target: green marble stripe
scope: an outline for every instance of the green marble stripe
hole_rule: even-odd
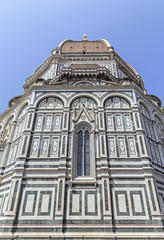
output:
[[[87,224],[85,225],[92,224],[99,225],[110,224],[108,225],[112,224],[112,220],[107,219],[103,219],[104,218],[100,219],[90,219],[82,220],[78,219],[77,221],[77,219],[71,220],[66,220],[66,222],[64,223],[68,224],[72,224],[72,223],[77,225],[78,227],[78,224]]]
[[[69,215],[72,216],[76,215],[77,216],[81,216],[82,214],[82,191],[74,190],[70,192],[70,199],[69,203],[70,201],[69,211]],[[78,194],[79,196],[79,212],[72,212],[72,208],[73,200],[72,202],[73,196],[73,194]]]
[[[129,212],[129,207],[128,202],[127,191],[115,191],[116,207],[117,215],[120,216],[129,216],[130,215]],[[123,194],[125,197],[126,208],[126,212],[120,212],[118,200],[118,195],[122,194],[121,195]]]
[[[0,192],[4,192],[10,189],[10,187],[5,187],[7,188],[0,189]],[[3,187],[2,185],[1,187]]]
[[[66,164],[61,164],[57,167],[66,167]]]
[[[34,215],[36,204],[37,193],[39,192],[36,191],[26,191],[25,194],[23,206],[22,212],[22,216],[34,216]],[[27,198],[29,194],[35,195],[34,196],[33,207],[32,212],[25,212],[25,210],[27,202]]]
[[[13,167],[9,169],[5,169],[4,172],[4,174],[6,174],[13,171],[15,167],[14,165]]]
[[[86,191],[85,194],[85,216],[97,216],[98,215],[97,202],[97,192],[90,191]],[[95,198],[95,204],[94,209],[95,207],[95,212],[88,212],[87,208],[88,204],[88,200],[87,195],[89,194],[93,194]]]
[[[61,179],[59,185],[59,190],[58,203],[58,211],[61,211],[62,201],[61,203],[62,199],[62,192],[63,186],[63,182]]]
[[[135,227],[135,228],[131,226],[131,228],[126,228],[126,225],[125,228],[121,228],[117,227],[114,226],[115,231],[118,232],[122,232],[126,233],[124,232],[131,233],[143,233],[144,230],[144,233],[148,233],[159,232],[159,233],[164,231],[164,228],[160,228],[152,226],[152,228],[148,228],[144,227],[144,228]]]
[[[34,163],[38,163],[38,160],[40,163],[44,163],[47,162],[45,163],[50,162],[59,161],[60,159],[61,158],[56,158],[52,157],[50,158],[43,158],[31,159],[27,159],[26,163],[30,164],[30,162]]]
[[[164,187],[159,187],[158,185],[158,189],[164,191]]]
[[[162,171],[158,170],[160,169],[154,168],[155,170],[156,171],[162,174],[164,174],[164,171]],[[151,166],[153,167],[155,166]]]
[[[114,165],[110,163],[110,168],[141,168],[144,166],[142,165],[123,165],[125,164],[119,165],[120,164]]]
[[[130,161],[137,162],[141,162],[142,160],[142,158],[107,158],[110,159],[110,162],[132,162]]]
[[[36,215],[41,216],[49,216],[50,214],[51,207],[52,195],[52,191],[42,191],[40,192],[39,201],[38,214]],[[49,195],[48,210],[48,212],[41,212],[41,207],[43,196],[45,194]]]
[[[145,184],[112,184],[111,182],[111,186],[114,187],[125,187],[123,188],[130,187],[145,187]]]
[[[89,228],[91,227],[86,225],[85,228],[78,227],[78,226],[75,228],[67,227],[65,230],[65,228],[63,229],[67,232],[69,232],[73,233],[73,232],[77,233],[77,232],[81,233],[85,232],[84,233],[88,232],[97,234],[95,233],[102,233],[100,232],[104,233],[104,231],[107,232],[112,232],[113,230],[113,228],[108,226],[107,226],[104,228],[100,228],[97,226],[94,227],[96,228]]]
[[[130,157],[129,146],[128,142],[127,135],[125,135],[125,145],[127,153],[127,157],[129,158]]]
[[[131,200],[132,210],[134,216],[145,216],[144,202],[143,201],[142,191],[130,191],[130,196]],[[142,208],[142,212],[135,212],[135,208],[134,204],[136,204],[134,202],[133,195],[136,195],[134,194],[140,195],[140,199]]]
[[[152,185],[149,179],[148,182],[148,183],[151,196],[153,206],[153,210],[156,211],[156,208],[154,196],[152,188]]]
[[[50,225],[53,224],[51,225],[58,224],[62,224],[63,222],[63,220],[53,219],[40,219],[34,220],[34,218],[30,218],[30,220],[28,219],[25,220],[24,218],[24,220],[18,219],[17,224],[24,225],[28,225],[26,226],[31,225],[29,226],[34,225],[39,225],[40,227],[40,224]]]
[[[22,167],[26,166],[22,163],[19,163],[14,166],[16,167]]]
[[[7,169],[11,167],[14,167],[15,166],[15,162],[13,162],[5,166],[5,169]]]
[[[104,183],[104,187],[105,201],[105,210],[108,211],[109,211],[108,200],[108,195],[107,186],[107,182],[105,179]]]
[[[135,178],[130,178],[130,179],[125,177],[123,178],[118,178],[120,179],[116,178],[117,179],[122,181],[120,182],[128,181],[126,180],[134,182],[133,181],[135,182],[138,181],[145,181],[145,180],[142,176],[141,178],[137,178],[133,177]],[[111,181],[113,180],[112,178]]]
[[[2,208],[2,204],[3,198],[3,194],[1,195],[0,196],[1,203],[0,208],[0,214],[1,216]]]
[[[10,210],[11,211],[15,210],[14,209],[14,206],[17,193],[19,181],[17,180],[15,183],[14,189],[14,193],[12,199]]]
[[[58,227],[60,228],[56,228],[55,226],[55,229],[52,225],[52,227],[44,228],[44,226],[39,227],[41,226],[39,226],[34,228],[31,226],[28,228],[24,228],[20,227],[22,228],[18,227],[20,228],[15,227],[15,228],[13,227],[11,231],[11,229],[8,231],[6,227],[5,230],[4,228],[5,232],[11,232],[14,231],[18,233],[23,232],[34,233],[38,232],[38,233],[42,232],[40,233],[51,232],[58,232],[60,229],[60,233],[62,229],[62,225],[60,226]]]
[[[49,183],[45,184],[24,184],[21,186],[26,187],[33,187],[34,188],[39,187],[43,187],[52,188],[56,186],[57,184],[58,183],[54,184],[56,183],[52,184],[47,184]]]
[[[43,182],[50,181],[55,181],[56,180],[57,182],[58,178],[46,178],[42,177],[44,178],[30,178],[30,181],[36,182],[39,181],[45,181]]]
[[[35,164],[37,165],[26,165],[26,168],[40,168],[44,169],[49,168],[59,168],[59,164],[57,165],[53,164],[55,165],[39,165]],[[64,164],[64,166],[65,166],[65,165]]]
[[[135,137],[136,147],[137,152],[137,156],[140,157],[140,154],[138,140],[136,135],[133,137]]]

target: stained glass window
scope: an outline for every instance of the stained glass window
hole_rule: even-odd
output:
[[[81,128],[83,129],[78,132],[78,148],[77,165],[77,176],[90,176],[90,142],[89,144],[90,140],[89,131],[84,127]]]

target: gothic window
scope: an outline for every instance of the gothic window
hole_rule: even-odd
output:
[[[113,96],[115,97],[110,97],[105,103],[105,109],[106,115],[105,113],[106,123],[106,127],[107,131],[122,131],[127,130],[131,131],[133,126],[131,115],[129,112],[129,110],[131,106],[129,102],[125,99],[121,97],[117,96]],[[120,109],[120,113],[117,111],[116,113],[116,110],[118,110]]]
[[[77,152],[78,150],[77,159],[77,176],[90,176],[90,142],[89,130],[86,126],[82,126],[79,130],[77,134],[78,136],[78,143]]]
[[[123,98],[119,97],[112,97],[108,99],[105,104],[105,108],[107,109],[110,108],[108,109],[113,108],[130,108],[130,104]]]
[[[156,115],[155,117],[155,125],[154,123],[155,127],[155,131],[157,136],[157,141],[161,141],[161,138],[164,138],[163,133],[163,126],[161,121]]]
[[[59,99],[55,97],[47,97],[39,102],[37,106],[37,113],[35,117],[35,123],[33,127],[35,131],[46,131],[60,130],[61,126],[62,113],[63,109],[63,102]]]
[[[84,105],[88,111],[91,116],[93,108],[96,109],[97,109],[97,105],[95,101],[89,98],[85,97],[80,97],[78,98],[72,103],[71,108],[71,109],[75,109],[75,113],[76,117],[79,111],[80,111],[83,106]]]
[[[11,128],[13,123],[14,117],[11,117],[7,122],[4,127],[3,130],[2,139],[3,141],[8,140],[9,136],[11,132]]]
[[[140,104],[140,108],[141,112],[146,118],[150,119],[150,115],[148,111],[145,106],[141,103]]]
[[[144,131],[145,129],[146,136],[154,140],[155,140],[155,138],[153,126],[150,116],[150,115],[146,107],[141,103],[140,104],[141,116],[141,120]]]
[[[27,103],[21,110],[18,117],[17,126],[16,125],[14,140],[20,137],[21,136],[25,126],[26,118],[27,114],[26,116],[28,105]]]
[[[22,109],[19,115],[18,120],[22,118],[27,112],[27,110],[28,104],[26,104]]]
[[[49,97],[44,99],[38,104],[38,109],[58,109],[63,108],[63,103],[57,98],[53,97]]]

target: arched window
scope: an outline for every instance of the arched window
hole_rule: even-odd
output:
[[[80,127],[77,133],[78,135],[78,143],[77,152],[78,150],[77,159],[77,176],[88,176],[92,175],[90,173],[90,138],[89,129],[85,126],[81,126],[83,127]]]
[[[46,98],[45,98],[40,102],[39,103],[37,106],[38,109],[61,109],[63,108],[63,104],[61,100],[55,97],[48,97]]]
[[[28,104],[26,104],[21,110],[18,116],[18,118],[16,127],[14,136],[14,140],[15,140],[21,137],[23,131],[25,127],[25,124],[27,116],[27,112]]]
[[[109,109],[118,108],[116,109],[120,108],[129,109],[130,107],[130,103],[125,99],[121,97],[117,96],[118,97],[110,97],[105,103],[105,108],[107,109]]]
[[[149,119],[150,119],[150,115],[146,107],[141,103],[140,104],[140,109],[142,114]]]

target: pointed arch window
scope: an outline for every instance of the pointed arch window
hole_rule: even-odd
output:
[[[77,152],[78,150],[77,159],[77,176],[88,176],[92,175],[90,173],[90,135],[89,130],[86,126],[82,126],[77,133],[78,135],[78,143]]]

